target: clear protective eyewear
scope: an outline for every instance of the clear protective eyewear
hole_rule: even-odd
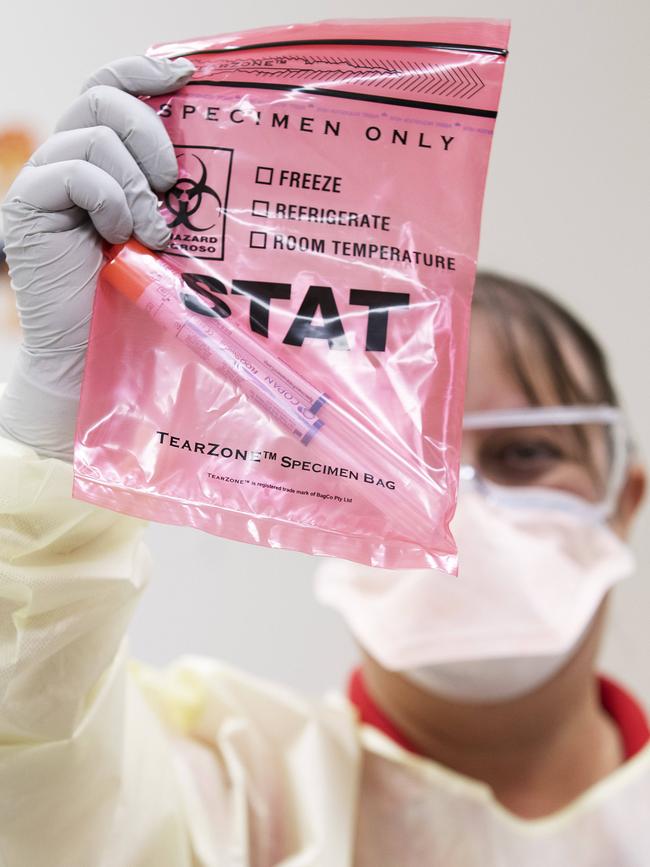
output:
[[[509,504],[577,511],[595,520],[603,520],[611,516],[615,510],[624,479],[630,453],[630,442],[624,416],[619,408],[609,405],[559,405],[482,411],[466,413],[463,422],[463,453],[460,470],[461,485],[470,484],[494,501]],[[470,452],[472,460],[464,460]]]

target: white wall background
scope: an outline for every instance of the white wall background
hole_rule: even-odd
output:
[[[87,74],[110,59],[142,51],[152,42],[318,18],[416,16],[474,16],[513,19],[511,48],[486,194],[480,264],[531,279],[551,289],[587,320],[607,347],[637,438],[646,454],[650,436],[648,396],[650,311],[648,299],[648,158],[649,130],[647,40],[650,22],[650,5],[644,0],[547,0],[543,3],[501,0],[400,0],[328,0],[228,3],[145,0],[90,4],[85,0],[9,4],[3,12],[0,34],[0,126],[12,120],[30,122],[45,137]],[[185,529],[153,526],[147,532],[157,560],[157,574],[131,628],[133,653],[160,665],[185,652],[216,655],[256,673],[286,682],[313,694],[342,683],[355,657],[354,647],[338,619],[312,601],[310,576],[316,562],[309,556],[229,542]],[[618,590],[602,665],[650,702],[650,517],[646,507],[634,539],[640,562],[639,575]],[[5,375],[13,345],[0,331],[0,377]]]

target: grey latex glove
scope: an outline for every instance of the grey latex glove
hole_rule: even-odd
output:
[[[102,260],[102,238],[111,243],[124,242],[132,235],[151,249],[163,249],[170,236],[152,189],[160,193],[170,188],[177,179],[178,169],[173,146],[159,116],[136,94],[158,95],[182,87],[196,68],[186,59],[173,61],[138,56],[123,58],[102,68],[86,81],[78,98],[61,117],[52,136],[35,151],[10,188],[2,208],[8,266],[23,329],[23,341],[0,403],[0,433],[33,447],[40,455],[71,461],[76,420],[95,287]]]

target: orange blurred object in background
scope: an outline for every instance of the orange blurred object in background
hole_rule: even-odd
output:
[[[32,132],[27,128],[18,126],[0,127],[0,197],[4,197],[11,183],[22,166],[27,160],[36,147],[36,141]]]

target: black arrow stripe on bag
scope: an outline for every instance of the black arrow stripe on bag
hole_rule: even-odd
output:
[[[435,92],[436,88],[440,85],[442,80],[440,75],[436,68],[426,68],[420,67],[421,73],[421,78],[413,89],[413,92],[421,92],[426,89],[430,92]]]
[[[411,71],[403,62],[399,60],[394,61],[398,68],[397,70],[398,74],[394,80],[393,87],[397,87],[399,89],[404,89],[406,84],[405,78],[410,75]]]
[[[444,83],[441,88],[435,90],[436,94],[445,95],[447,91],[453,84],[453,79],[450,73],[449,68],[444,67],[441,69],[439,68],[442,76],[444,79]]]
[[[383,63],[378,72],[389,75],[385,82],[376,85],[383,89],[395,89],[412,92],[433,93],[463,99],[469,99],[486,86],[476,71],[470,67],[455,66],[449,67],[442,67],[434,66],[427,68],[417,63],[407,63],[397,60],[393,63],[393,70],[388,69],[389,63]]]
[[[450,95],[457,96],[462,89],[467,86],[467,81],[466,77],[462,75],[457,67],[452,67],[452,72],[457,81],[457,83],[454,87],[450,92]]]
[[[466,81],[457,94],[457,98],[467,98],[467,93],[471,90],[475,83],[466,71]]]
[[[433,72],[430,68],[423,67],[421,64],[414,62],[413,64],[415,75],[414,73],[413,79],[404,89],[414,93],[423,89],[427,84],[432,85],[435,81],[437,77],[437,73]]]
[[[424,93],[435,93],[459,99],[470,99],[486,86],[472,66],[459,66],[441,67],[434,65],[427,67],[415,61],[409,62],[398,59],[363,58],[349,57],[340,58],[325,56],[286,55],[280,59],[309,64],[322,63],[340,67],[332,70],[305,70],[304,74],[307,79],[340,79],[349,76],[360,82],[372,83],[379,89],[397,90]],[[257,77],[279,77],[294,78],[300,74],[299,68],[287,66],[276,69],[267,68],[248,70]],[[347,65],[348,69],[341,69],[340,65]]]
[[[440,90],[437,92],[441,95],[448,96],[455,87],[457,82],[453,73],[453,67],[443,68],[443,73],[447,79],[447,84]]]
[[[409,80],[405,82],[403,90],[411,92],[415,90],[422,80],[422,69],[416,64],[410,64],[409,76]]]
[[[403,81],[403,69],[399,66],[397,61],[393,60],[386,64],[386,67],[390,65],[391,69],[389,77],[386,79],[385,83],[382,87],[382,89],[393,89]]]
[[[477,85],[476,89],[471,92],[468,96],[468,99],[472,97],[482,89],[485,85],[481,78],[480,78],[475,70],[470,70],[475,80]]]
[[[415,90],[421,81],[422,75],[422,70],[414,63],[410,63],[408,69],[408,78],[400,89],[407,91]]]

